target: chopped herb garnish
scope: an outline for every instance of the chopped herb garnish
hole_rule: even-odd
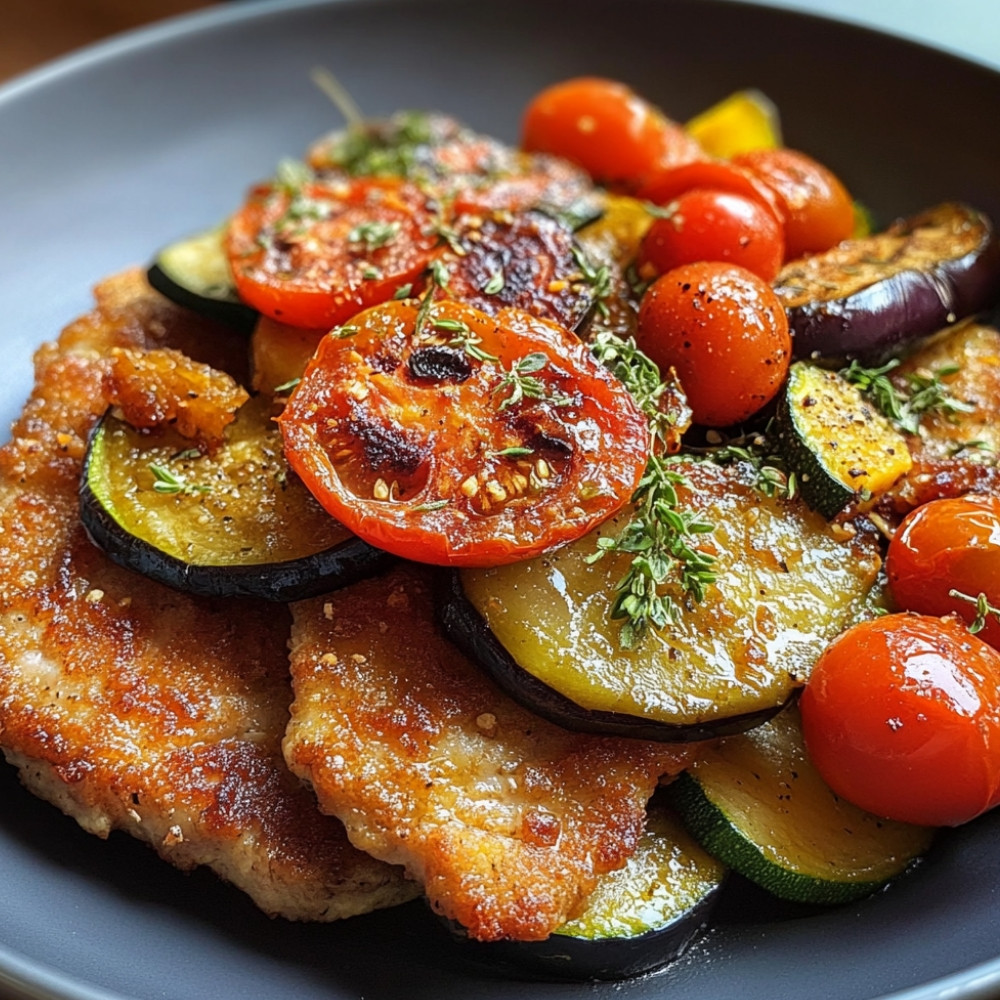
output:
[[[335,328],[330,331],[330,335],[336,338],[345,339],[355,335],[360,331],[360,327],[353,324],[346,324]]]
[[[485,294],[492,295],[497,294],[502,291],[505,285],[505,277],[502,270],[498,270],[492,276],[482,290]]]
[[[613,551],[632,555],[628,570],[616,586],[616,595],[611,612],[612,620],[623,620],[619,639],[623,648],[635,648],[651,626],[659,629],[679,619],[681,608],[674,596],[663,588],[670,584],[677,585],[684,597],[697,602],[703,600],[707,586],[716,580],[713,556],[695,547],[697,537],[714,531],[714,525],[701,519],[693,512],[680,510],[676,488],[685,478],[669,466],[670,459],[652,455],[632,500],[637,510],[618,537],[602,536],[598,541],[598,550],[587,558],[592,563]]]
[[[394,240],[399,234],[401,227],[399,222],[389,222],[374,220],[358,224],[348,234],[348,243],[362,244],[367,251],[372,251],[386,246]]]
[[[570,249],[581,274],[581,280],[590,286],[595,299],[598,311],[606,318],[609,314],[609,309],[606,301],[612,293],[612,275],[608,265],[594,266],[580,247],[575,244]]]
[[[405,299],[411,296],[413,289],[413,283],[407,283],[397,288],[393,295],[393,300],[400,300]]]
[[[519,446],[513,446],[504,449],[490,452],[489,454],[494,457],[525,457],[534,454],[534,449],[529,447]]]
[[[542,352],[533,352],[515,361],[509,370],[504,371],[495,392],[510,392],[498,405],[501,411],[520,403],[526,398],[543,400],[554,406],[568,406],[572,401],[568,396],[557,394],[549,394],[543,381],[535,377],[535,373],[542,371],[548,364],[548,357]]]
[[[212,488],[210,485],[196,484],[189,484],[165,466],[155,463],[150,463],[148,467],[154,478],[153,488],[155,492],[164,494],[187,495],[210,493]]]
[[[441,509],[449,505],[451,501],[447,499],[441,499],[434,501],[428,501],[413,507],[412,510],[418,512],[427,512]]]
[[[958,366],[944,366],[934,371],[920,369],[905,374],[905,384],[901,385],[889,378],[889,373],[900,365],[899,359],[893,359],[879,367],[867,368],[855,360],[840,374],[870,398],[882,413],[901,430],[913,434],[919,434],[921,418],[924,414],[935,413],[949,415],[972,412],[975,408],[967,402],[956,399],[943,379],[959,371]]]
[[[273,392],[276,394],[280,394],[289,392],[295,388],[301,381],[301,377],[297,377],[273,388]]]

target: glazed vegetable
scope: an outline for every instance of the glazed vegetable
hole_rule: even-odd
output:
[[[918,507],[907,516],[892,537],[887,554],[887,575],[892,596],[898,608],[930,615],[956,615],[975,627],[979,637],[1000,649],[1000,588],[1000,497],[968,495],[956,498],[941,498]]]
[[[639,258],[640,276],[651,277],[683,265],[700,261],[720,261],[744,267],[766,282],[772,281],[778,273],[784,260],[784,239],[781,225],[768,208],[745,196],[709,188],[694,188],[680,194],[661,209],[642,243]]]
[[[716,583],[706,586],[703,601],[693,604],[675,581],[664,588],[675,616],[662,631],[649,631],[634,648],[622,648],[620,624],[611,618],[617,581],[628,571],[628,553],[611,553],[594,562],[599,537],[588,536],[545,557],[504,567],[462,571],[441,612],[449,635],[511,694],[536,712],[568,727],[664,740],[696,740],[754,725],[787,701],[805,679],[826,642],[861,613],[880,568],[879,543],[873,532],[860,531],[845,540],[800,503],[761,496],[746,482],[747,467],[686,462],[679,465],[688,485],[678,485],[679,509],[715,527],[711,533],[677,541],[711,550]],[[624,529],[624,515],[604,525],[597,534],[609,536]]]
[[[218,228],[174,243],[162,249],[146,273],[151,286],[175,303],[209,318],[248,333],[253,329],[258,317],[256,310],[242,302],[237,294],[222,245],[222,229]]]
[[[878,815],[896,820],[927,825],[959,825],[1000,803],[1000,759],[996,750],[1000,736],[1000,654],[954,619],[898,613],[855,625],[830,645],[819,660],[801,699],[804,739],[814,765],[837,794]]]
[[[276,601],[289,601],[329,590],[384,569],[391,559],[358,539],[322,510],[290,471],[281,453],[280,437],[263,401],[251,401],[241,409],[223,447],[204,455],[175,433],[145,435],[107,413],[90,438],[80,490],[81,519],[92,539],[115,562],[175,588],[208,596],[254,596]]]
[[[932,829],[882,820],[837,796],[823,780],[804,749],[798,713],[793,706],[756,730],[726,739],[710,748],[669,787],[670,798],[690,830],[706,849],[724,863],[781,898],[815,904],[841,903],[867,896],[901,873],[930,846]]]
[[[618,82],[595,77],[582,77],[558,83],[536,95],[525,112],[522,124],[522,146],[527,150],[556,154],[582,166],[597,182],[618,190],[634,190],[653,172],[675,164],[705,158],[698,144],[678,123],[669,120],[658,110],[626,86]]]
[[[437,245],[434,210],[429,200],[416,185],[394,180],[350,179],[318,180],[306,168],[286,171],[272,183],[258,186],[230,221],[223,244],[240,298],[262,313],[281,322],[310,329],[329,328],[347,320],[358,311],[392,298],[402,288],[413,287],[423,274]]]
[[[827,518],[832,518],[852,502],[870,501],[887,490],[911,468],[911,457],[904,437],[858,389],[837,373],[803,362],[797,362],[791,366],[786,384],[782,391],[776,415],[777,443],[790,471],[795,474],[799,490],[808,504]]]
[[[787,264],[776,280],[775,291],[787,309],[793,334],[793,348],[797,357],[817,356],[835,358],[850,356],[877,360],[961,318],[985,308],[1000,295],[1000,245],[987,218],[965,205],[948,203],[894,224],[886,231],[863,239],[847,241],[833,250]]]
[[[583,535],[625,504],[639,481],[650,448],[646,420],[623,385],[603,368],[584,345],[562,328],[515,309],[502,309],[494,319],[466,304],[433,300],[430,294],[423,301],[395,301],[355,317],[352,324],[325,337],[280,419],[287,458],[325,508],[372,544],[409,558],[434,564],[489,565],[524,559]]]
[[[776,196],[784,227],[785,255],[788,260],[827,250],[853,235],[855,224],[854,206],[851,198],[841,182],[827,167],[800,151],[784,148],[756,149],[734,156],[733,163],[746,169],[759,178]]]
[[[779,392],[790,362],[791,345],[785,312],[768,285],[751,272],[737,266],[715,262],[704,262],[681,266],[656,279],[641,301],[636,341],[642,350],[664,371],[675,369],[689,402],[695,423],[716,427],[732,425],[753,416]]]
[[[782,146],[780,117],[778,109],[772,101],[759,90],[747,89],[733,93],[688,121],[685,128],[709,155],[726,159],[752,150]]]
[[[726,868],[704,851],[685,829],[674,814],[655,798],[650,807],[645,831],[636,850],[624,867],[602,877],[581,915],[567,923],[544,941],[522,942],[472,942],[459,933],[466,956],[519,973],[545,979],[572,980],[617,980],[647,973],[676,959],[705,925],[718,898]]]

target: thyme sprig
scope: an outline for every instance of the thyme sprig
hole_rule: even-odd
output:
[[[976,605],[976,614],[972,622],[968,624],[968,631],[972,634],[976,634],[985,628],[991,615],[1000,623],[1000,609],[992,605],[989,600],[988,595],[982,592],[975,596],[968,595],[956,589],[951,589],[948,596]]]
[[[919,434],[922,415],[937,413],[951,416],[974,411],[974,406],[953,396],[944,379],[959,372],[959,365],[947,365],[932,371],[921,369],[906,373],[903,384],[890,378],[888,374],[900,365],[899,359],[893,359],[878,367],[866,368],[855,359],[841,373],[844,378],[859,388],[893,424],[907,433]]]
[[[798,493],[798,481],[794,473],[788,470],[784,457],[773,448],[773,439],[770,425],[762,432],[755,432],[715,443],[711,443],[705,448],[691,448],[693,452],[703,454],[716,464],[725,465],[735,462],[741,462],[753,472],[753,487],[768,498],[779,497],[793,499]]]
[[[507,392],[497,408],[502,411],[520,403],[526,398],[542,400],[554,406],[564,406],[572,404],[572,398],[563,394],[550,392],[544,381],[534,376],[548,366],[548,358],[543,352],[533,352],[513,362],[510,369],[503,371],[495,390],[496,393]]]
[[[677,422],[677,414],[662,405],[669,386],[662,379],[658,366],[643,352],[639,349],[632,338],[625,339],[609,331],[600,331],[591,344],[591,349],[597,360],[607,368],[623,383],[647,418],[654,441],[654,451],[665,445]]]
[[[608,265],[595,266],[580,247],[574,244],[571,251],[583,282],[590,286],[599,313],[606,318],[610,312],[607,302],[613,291],[612,273]]]
[[[150,463],[148,467],[154,478],[153,488],[155,492],[163,494],[186,495],[204,494],[212,492],[212,486],[205,484],[191,484],[184,481],[181,477],[165,466],[157,463]]]
[[[657,365],[630,340],[605,331],[598,334],[591,346],[594,355],[622,381],[648,419],[653,443],[644,474],[631,499],[634,509],[629,521],[617,536],[600,536],[597,550],[586,558],[590,564],[614,552],[630,555],[629,567],[616,584],[611,618],[622,623],[618,639],[625,650],[636,647],[651,628],[659,629],[679,619],[684,601],[701,602],[709,585],[715,581],[714,557],[696,546],[697,539],[714,531],[714,525],[698,516],[696,512],[680,510],[677,488],[685,479],[662,453],[675,431],[678,416],[663,404],[668,392]],[[678,588],[682,596],[679,604],[676,594]]]
[[[718,578],[713,569],[714,556],[696,547],[697,537],[714,532],[714,525],[692,512],[679,510],[677,486],[685,482],[684,476],[670,467],[670,458],[652,455],[633,498],[636,512],[618,536],[603,536],[598,539],[598,549],[586,559],[590,564],[615,551],[632,555],[628,570],[615,586],[615,598],[611,610],[611,619],[621,621],[620,642],[625,650],[636,647],[651,627],[659,629],[679,619],[682,607],[665,586],[671,581],[677,585],[685,598],[697,602],[703,601],[707,586]]]

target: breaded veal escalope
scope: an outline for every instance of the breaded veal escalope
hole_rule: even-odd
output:
[[[112,348],[176,348],[222,370],[240,368],[246,345],[153,294],[138,271],[110,279],[98,286],[96,310],[67,327],[57,343],[43,346],[36,355],[36,385],[9,443],[0,450],[0,746],[29,789],[75,818],[84,829],[103,837],[118,828],[150,844],[164,859],[183,869],[205,864],[247,893],[267,913],[297,920],[334,920],[408,900],[420,891],[400,870],[375,860],[350,845],[338,820],[319,814],[312,796],[283,764],[280,747],[290,700],[286,646],[289,622],[286,609],[249,602],[201,600],[155,584],[110,563],[85,537],[77,512],[77,488],[88,431],[108,404],[105,375]]]
[[[314,786],[322,809],[342,819],[354,844],[387,862],[402,864],[421,883],[432,906],[478,939],[542,939],[580,910],[600,875],[623,865],[634,850],[644,825],[647,802],[661,776],[677,774],[696,751],[688,747],[570,732],[532,715],[505,695],[441,635],[434,621],[428,570],[405,563],[384,577],[368,580],[332,594],[293,605],[292,670],[295,698],[284,747],[289,766]]]

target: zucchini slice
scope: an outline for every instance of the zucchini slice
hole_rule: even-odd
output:
[[[680,502],[716,527],[703,543],[712,547],[717,577],[701,603],[693,604],[678,593],[679,621],[647,635],[635,649],[622,648],[618,624],[611,619],[616,583],[625,573],[628,555],[612,554],[592,563],[589,558],[598,550],[598,535],[622,530],[625,514],[611,520],[589,535],[542,557],[501,567],[460,570],[438,613],[450,638],[487,670],[508,694],[537,713],[568,728],[671,741],[697,740],[734,732],[759,723],[789,699],[806,678],[825,644],[862,613],[881,566],[879,538],[862,524],[854,534],[836,529],[800,502],[762,496],[747,480],[747,470],[738,465],[722,467],[708,461],[677,464],[688,485],[678,488]]]
[[[285,602],[327,591],[380,571],[392,558],[357,538],[321,508],[285,463],[279,435],[265,400],[252,399],[241,408],[222,448],[205,456],[174,432],[157,435],[144,434],[107,412],[96,426],[89,443],[80,489],[81,520],[94,542],[117,563],[177,589],[207,596],[249,596]]]
[[[256,310],[239,300],[222,245],[223,226],[177,241],[162,249],[146,273],[151,286],[172,301],[201,315],[247,333],[252,331],[259,315]]]
[[[673,812],[656,799],[650,806],[646,829],[635,852],[624,867],[602,877],[582,913],[543,941],[521,942],[472,942],[455,932],[479,961],[538,978],[566,980],[616,980],[637,976],[663,966],[681,955],[707,922],[723,885],[726,868],[699,845]]]
[[[802,740],[797,707],[791,707],[754,731],[725,739],[706,752],[668,787],[671,801],[694,836],[719,860],[777,896],[793,901],[817,904],[843,903],[867,896],[898,875],[929,848],[934,830],[881,819],[837,797],[818,775],[807,756]]]
[[[860,391],[837,373],[803,362],[796,362],[791,367],[777,410],[778,446],[797,479],[802,496],[811,508],[831,519],[853,501],[869,501],[886,491],[911,468],[912,459],[905,439]]]

